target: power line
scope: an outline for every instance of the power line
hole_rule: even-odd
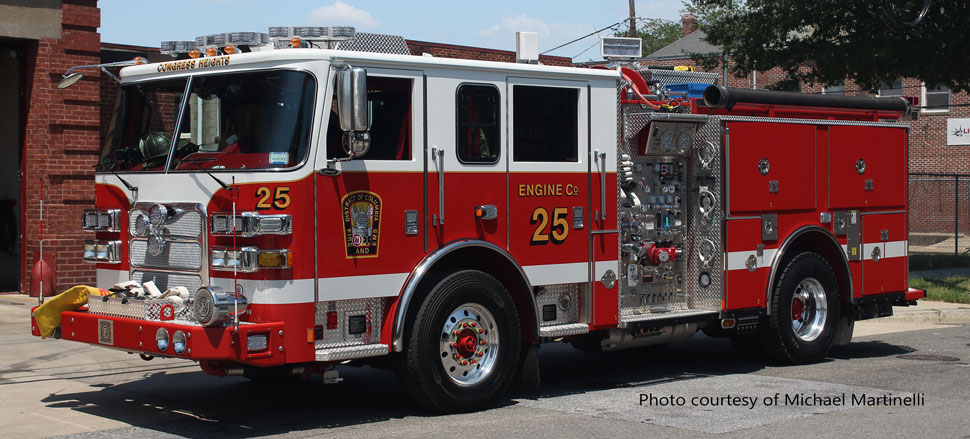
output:
[[[618,22],[611,25],[598,30],[592,32],[583,36],[545,51],[539,54],[544,55],[550,52],[566,46],[576,42],[603,31],[609,29],[613,28],[622,23]]]

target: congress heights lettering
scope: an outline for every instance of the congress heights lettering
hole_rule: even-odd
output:
[[[230,56],[220,56],[222,57],[217,57],[197,59],[190,59],[178,61],[162,63],[158,65],[157,70],[159,72],[170,72],[203,68],[226,66],[230,63]]]

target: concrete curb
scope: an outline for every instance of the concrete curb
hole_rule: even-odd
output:
[[[952,323],[970,323],[970,309],[947,309],[945,310],[933,309],[927,310],[894,310],[894,314],[889,320],[912,322],[929,322]]]

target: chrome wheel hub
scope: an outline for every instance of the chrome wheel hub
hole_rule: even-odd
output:
[[[449,378],[458,385],[474,385],[486,378],[494,368],[499,348],[499,333],[495,319],[483,306],[473,303],[466,303],[456,308],[445,320],[441,333],[440,354],[443,367]]]
[[[825,326],[828,312],[825,291],[817,279],[811,278],[804,278],[797,286],[791,300],[791,315],[793,331],[798,338],[807,342],[813,341],[820,336]]]

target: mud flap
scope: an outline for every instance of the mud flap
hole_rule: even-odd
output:
[[[833,345],[840,346],[848,345],[851,341],[854,328],[854,319],[850,312],[845,312],[840,318],[837,326],[835,335],[833,339]]]
[[[540,387],[540,383],[539,364],[537,352],[538,344],[530,343],[523,346],[520,358],[522,359],[518,369],[515,381],[515,387],[522,390],[529,391],[538,391]]]

